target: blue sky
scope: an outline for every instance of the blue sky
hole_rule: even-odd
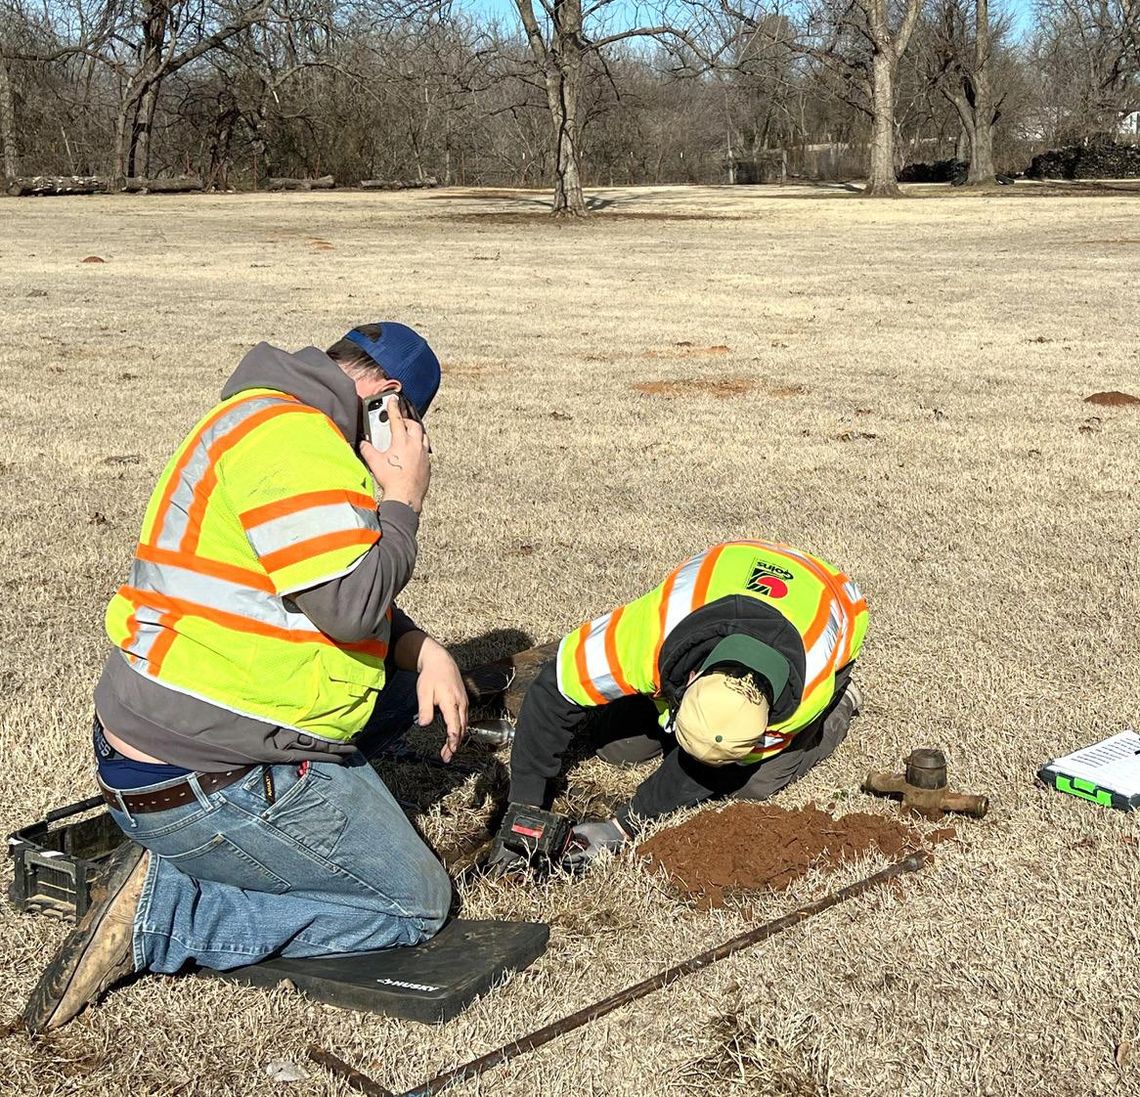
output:
[[[495,16],[507,26],[517,25],[518,17],[514,0],[454,0],[456,6],[477,13]],[[1014,17],[1016,33],[1021,36],[1029,33],[1032,27],[1033,15],[1033,0],[991,0],[991,13],[1008,12]],[[637,10],[637,5],[631,0],[615,0],[612,6],[615,16],[624,10],[633,15]],[[536,9],[540,7],[538,0],[534,0]]]

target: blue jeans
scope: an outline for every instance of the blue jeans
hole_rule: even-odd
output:
[[[152,853],[135,918],[134,957],[136,970],[173,973],[190,961],[222,971],[276,955],[299,958],[417,944],[431,937],[444,925],[452,897],[447,873],[409,823],[398,803],[359,751],[342,763],[310,763],[303,774],[297,765],[258,766],[238,782],[205,796],[194,778],[190,778],[197,800],[166,811],[134,814],[115,809],[110,814],[127,835]],[[400,721],[395,704],[369,726],[380,746],[398,733],[383,725]],[[273,785],[272,801],[267,793],[267,772]]]

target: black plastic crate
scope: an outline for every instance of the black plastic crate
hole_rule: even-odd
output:
[[[44,914],[63,919],[78,919],[87,911],[91,901],[91,886],[108,857],[127,838],[111,818],[101,795],[53,810],[42,820],[8,835],[8,847],[13,866],[13,879],[9,889],[9,899],[21,911]]]

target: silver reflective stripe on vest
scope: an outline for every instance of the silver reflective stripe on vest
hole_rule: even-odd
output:
[[[615,700],[625,695],[613,675],[605,649],[605,635],[613,615],[612,612],[592,621],[584,645],[587,673],[595,688],[608,700]]]
[[[199,438],[187,463],[182,469],[161,526],[153,532],[152,543],[163,549],[178,550],[188,527],[188,515],[194,499],[195,490],[211,466],[210,447],[250,417],[270,407],[297,407],[297,402],[280,397],[267,396],[250,399],[220,415]]]
[[[676,573],[676,578],[669,599],[666,611],[664,632],[661,639],[662,643],[677,626],[696,609],[700,608],[693,605],[693,599],[698,575],[702,564],[708,555],[708,550],[686,562]]]
[[[132,643],[125,650],[129,656],[148,663],[155,640],[167,630],[158,623],[164,611],[146,605],[135,608],[133,616],[137,624]]]
[[[131,585],[144,593],[151,591],[225,613],[237,615],[275,627],[318,636],[320,632],[303,613],[288,611],[282,598],[256,589],[171,564],[157,564],[135,558],[131,570]]]
[[[846,616],[836,600],[832,597],[828,612],[828,621],[821,635],[805,654],[805,692],[823,671],[844,634],[844,622]]]
[[[298,543],[327,534],[353,529],[367,529],[379,533],[380,527],[376,509],[366,509],[346,502],[313,506],[249,527],[246,531],[249,541],[260,558]]]

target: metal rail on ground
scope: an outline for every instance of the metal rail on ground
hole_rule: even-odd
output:
[[[829,908],[856,897],[903,874],[918,871],[931,858],[928,850],[919,850],[873,874],[774,920],[759,926],[546,1026],[399,1094],[385,1088],[335,1055],[315,1044],[309,1048],[309,1057],[343,1080],[352,1088],[371,1097],[430,1097],[452,1084],[472,1078],[491,1068],[537,1048],[592,1021],[735,953],[764,941]]]

